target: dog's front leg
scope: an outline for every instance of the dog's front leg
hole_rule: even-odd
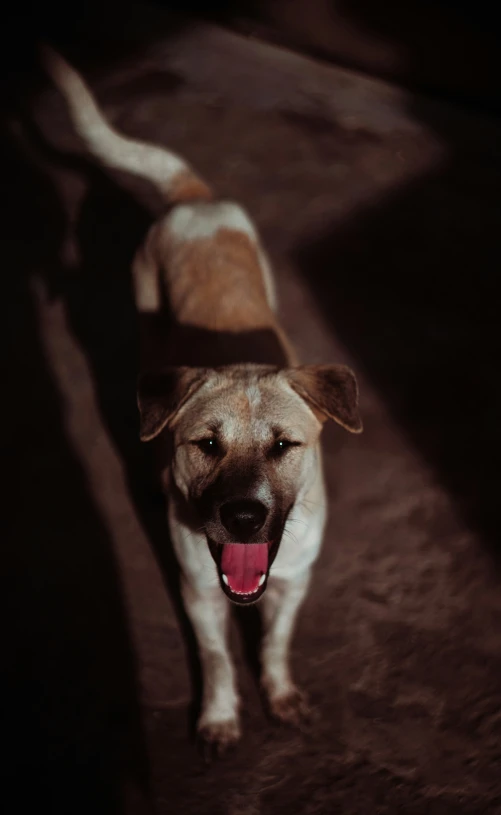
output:
[[[240,736],[240,730],[238,710],[239,706],[239,699],[236,688],[235,674],[227,643],[227,628],[229,604],[218,586],[207,586],[199,587],[185,580],[181,586],[186,610],[194,629],[198,644],[203,674],[203,693],[201,714],[198,723],[198,730],[201,738],[219,752],[238,740]]]
[[[234,667],[228,647],[227,636],[229,604],[219,585],[215,566],[204,535],[185,526],[178,518],[176,502],[171,498],[168,504],[168,518],[172,541],[182,573],[181,588],[185,609],[193,627],[198,647],[202,671],[203,691],[201,711],[197,726],[200,738],[218,752],[238,740],[240,736],[239,711],[239,697],[237,692]]]
[[[295,580],[280,580],[272,578],[261,601],[264,626],[264,634],[261,654],[262,668],[262,684],[272,715],[285,722],[299,724],[309,711],[303,695],[293,682],[290,672],[289,661],[289,647],[298,611],[304,599],[310,580],[310,569]]]

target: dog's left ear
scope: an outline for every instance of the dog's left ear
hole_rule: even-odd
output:
[[[207,370],[203,368],[171,367],[158,372],[144,373],[139,377],[137,387],[137,399],[140,415],[140,439],[145,442],[153,439],[160,434],[163,429],[172,422],[181,408],[202,385],[207,379]]]
[[[355,375],[349,367],[342,365],[305,365],[292,368],[287,371],[288,381],[293,388],[309,405],[319,420],[323,422],[330,418],[352,433],[362,433],[363,425],[359,411],[359,404],[358,387]]]

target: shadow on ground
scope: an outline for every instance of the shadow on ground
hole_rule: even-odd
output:
[[[7,811],[29,812],[39,808],[54,813],[123,812],[124,783],[131,783],[148,790],[148,766],[140,722],[135,659],[131,649],[121,588],[110,537],[95,505],[84,474],[66,437],[59,393],[44,358],[31,285],[41,266],[56,271],[65,218],[51,185],[18,155],[11,141],[2,133],[0,145],[4,199],[8,204],[1,221],[3,258],[2,273],[3,391],[4,433],[2,445],[3,495],[6,528],[2,540],[3,661],[2,676],[2,732],[4,743],[2,798]]]
[[[445,148],[445,161],[422,177],[360,212],[345,225],[337,224],[298,247],[294,257],[327,320],[379,393],[394,419],[412,441],[418,453],[430,463],[472,529],[478,532],[497,559],[501,556],[499,513],[501,435],[498,419],[501,407],[501,386],[497,371],[499,363],[500,215],[501,166],[497,131],[479,119],[467,119],[458,111],[437,108],[415,97],[408,112],[435,134]],[[357,4],[345,2],[346,18],[389,41],[392,33],[380,30],[374,17],[356,16]],[[399,47],[406,46],[405,35],[410,32],[400,31]],[[409,62],[420,57],[407,48]]]
[[[118,813],[148,809],[149,763],[140,712],[136,661],[129,634],[126,608],[111,537],[95,504],[91,487],[67,437],[60,393],[45,358],[39,328],[33,284],[41,274],[51,296],[64,300],[71,328],[86,354],[97,383],[97,395],[105,424],[124,461],[130,480],[131,493],[152,542],[165,541],[165,509],[148,490],[145,474],[151,472],[147,449],[139,446],[135,385],[137,371],[135,316],[129,289],[130,258],[151,219],[148,214],[84,161],[67,162],[90,179],[91,192],[84,203],[78,226],[82,263],[76,271],[62,268],[60,257],[68,217],[47,173],[40,172],[18,147],[8,123],[10,113],[23,116],[31,95],[44,83],[36,69],[35,40],[39,35],[75,37],[92,3],[83,3],[58,20],[59,4],[50,2],[43,16],[36,9],[31,17],[13,8],[6,17],[2,58],[0,159],[5,209],[0,227],[2,247],[2,347],[4,436],[2,446],[5,522],[2,567],[3,670],[1,680],[2,736],[7,749],[2,764],[2,802],[7,811],[29,812],[38,809],[54,813]],[[168,547],[161,546],[160,555],[175,594],[176,572]],[[104,59],[127,46],[119,39]]]

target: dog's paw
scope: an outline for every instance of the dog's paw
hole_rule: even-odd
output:
[[[271,715],[277,722],[302,729],[311,721],[312,712],[305,694],[295,687],[284,694],[272,697],[268,701]]]
[[[208,762],[215,758],[221,757],[227,750],[235,745],[239,740],[241,736],[241,731],[238,719],[234,718],[229,720],[200,723],[198,727],[198,740],[204,759]]]

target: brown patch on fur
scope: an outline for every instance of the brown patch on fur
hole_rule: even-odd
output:
[[[164,264],[171,310],[178,322],[217,331],[245,331],[263,328],[276,328],[276,319],[268,303],[261,265],[255,244],[245,233],[227,228],[222,228],[211,237],[187,241],[172,240],[168,234],[164,235],[165,245]],[[175,270],[175,275],[169,276],[169,270]]]
[[[190,170],[186,170],[178,174],[167,187],[166,192],[166,197],[173,202],[178,203],[197,201],[212,201],[214,196],[211,189],[207,184]]]
[[[135,264],[136,295],[139,311],[158,312],[152,322],[165,325],[164,337],[160,343],[148,327],[143,333],[143,369],[173,364],[215,367],[222,365],[247,363],[276,365],[280,367],[297,363],[295,352],[277,321],[268,301],[259,252],[252,239],[243,232],[223,227],[210,237],[191,240],[171,233],[168,216],[150,230],[142,249],[138,251]],[[166,299],[161,303],[162,294]]]

